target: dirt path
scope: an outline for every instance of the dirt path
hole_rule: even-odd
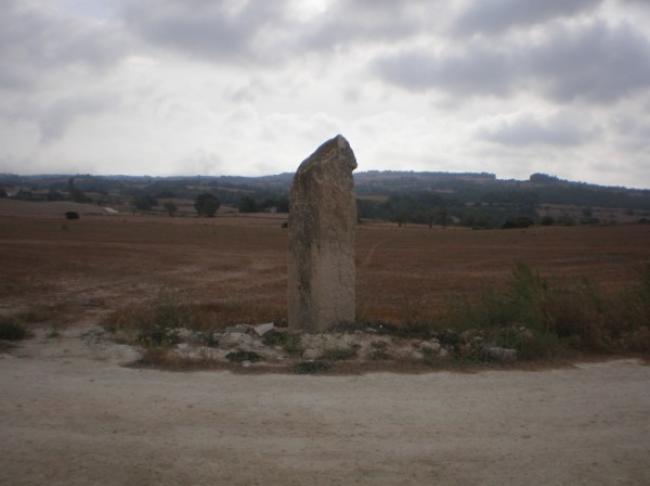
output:
[[[498,484],[542,484],[573,485],[650,484],[650,368],[630,359],[538,372],[496,371],[468,374],[441,372],[422,375],[373,374],[364,376],[320,377],[281,375],[235,375],[225,372],[175,373],[119,367],[119,353],[98,353],[74,337],[47,341],[42,337],[0,360],[0,485],[167,485]]]

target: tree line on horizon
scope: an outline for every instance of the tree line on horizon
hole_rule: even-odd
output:
[[[499,180],[491,174],[394,172],[373,171],[359,174],[356,179],[359,218],[392,221],[398,224],[461,225],[475,228],[522,227],[531,224],[559,224],[596,223],[592,208],[621,208],[632,214],[639,213],[642,219],[650,215],[650,191],[600,186],[566,181],[546,174],[533,174],[528,181]],[[110,205],[128,201],[136,211],[149,211],[159,206],[172,217],[178,208],[173,200],[193,200],[196,208],[198,196],[209,193],[221,205],[235,207],[242,213],[268,211],[287,213],[289,208],[288,192],[291,182],[291,174],[281,174],[277,176],[257,177],[175,177],[171,178],[79,176],[0,176],[0,197],[37,201],[69,201]],[[538,209],[543,204],[571,205],[580,208],[581,214],[562,218],[540,218]],[[18,189],[10,193],[9,188]]]

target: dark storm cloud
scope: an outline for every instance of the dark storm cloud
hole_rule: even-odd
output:
[[[498,33],[514,27],[527,26],[548,21],[555,18],[570,17],[584,11],[590,11],[596,8],[603,0],[493,0],[480,2],[470,2],[465,10],[461,14],[456,21],[453,30],[458,34],[489,33]]]
[[[598,129],[589,125],[583,120],[560,114],[546,118],[540,118],[529,114],[525,114],[508,121],[501,122],[497,126],[480,130],[478,134],[480,138],[503,145],[519,147],[533,145],[577,146],[581,145],[590,140],[598,133]]]
[[[541,41],[524,44],[505,43],[496,47],[484,47],[483,43],[473,42],[452,53],[433,54],[425,50],[412,50],[378,58],[374,64],[374,70],[385,81],[404,88],[418,90],[437,89],[450,94],[463,95],[494,95],[503,96],[522,88],[529,89],[551,100],[564,102],[579,99],[601,103],[611,102],[650,87],[650,41],[631,25],[610,26],[602,22],[593,22],[576,28],[558,27],[548,30]]]
[[[72,66],[94,69],[100,69],[110,66],[124,54],[124,47],[117,30],[95,24],[82,22],[78,19],[65,16],[55,11],[15,0],[6,0],[3,4],[0,20],[0,88],[11,89],[28,89],[38,84],[58,69]]]
[[[147,41],[155,45],[173,49],[188,54],[216,61],[238,61],[254,59],[258,61],[264,61],[256,50],[256,43],[265,30],[273,30],[281,27],[285,20],[286,0],[270,1],[252,1],[245,3],[240,9],[233,9],[232,3],[221,0],[161,0],[142,0],[129,3],[125,10],[124,17],[128,27]],[[265,45],[264,50],[270,50],[275,46]]]

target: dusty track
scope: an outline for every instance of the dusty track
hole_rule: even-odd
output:
[[[226,372],[177,373],[120,367],[115,360],[88,347],[70,330],[63,339],[47,339],[41,335],[0,361],[0,485],[266,485],[399,484],[644,485],[650,483],[650,368],[632,360],[580,365],[573,368],[539,371],[493,371],[470,374],[440,372],[420,375],[376,374],[361,376],[311,377],[284,375],[236,375]]]

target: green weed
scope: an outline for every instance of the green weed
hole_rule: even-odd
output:
[[[0,340],[15,341],[22,340],[32,336],[27,328],[20,322],[12,318],[1,318],[0,323]]]

